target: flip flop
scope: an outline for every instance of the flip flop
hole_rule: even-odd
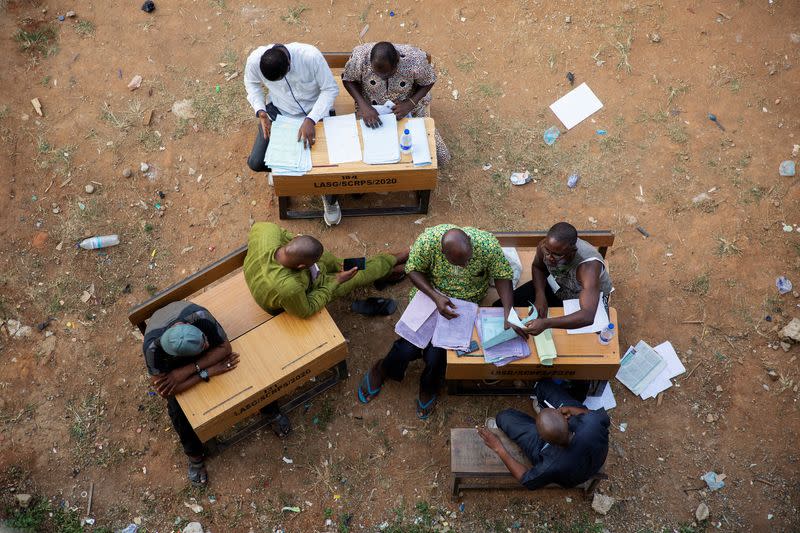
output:
[[[416,411],[417,417],[421,420],[426,420],[432,413],[435,406],[437,400],[437,396],[433,395],[429,401],[423,404],[418,397],[416,400],[417,406]]]
[[[278,438],[283,438],[287,436],[292,430],[291,423],[287,416],[280,412],[275,418],[270,421],[270,426],[272,430]]]
[[[395,285],[401,282],[406,278],[406,274],[402,271],[398,277],[392,274],[384,278],[376,280],[373,285],[376,290],[381,291],[387,288],[388,286]]]
[[[357,300],[352,303],[351,308],[352,311],[366,316],[388,316],[394,313],[397,308],[397,302],[392,299],[370,297],[365,300]]]
[[[206,486],[208,482],[208,476],[204,461],[204,460],[197,462],[189,460],[188,473],[188,480],[194,485],[199,487]]]
[[[376,390],[372,390],[369,378],[371,371],[371,369],[367,371],[357,390],[358,400],[363,404],[367,404],[379,394],[381,390],[380,386]],[[365,396],[362,390],[366,390],[367,394]]]

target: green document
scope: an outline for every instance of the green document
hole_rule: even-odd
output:
[[[553,362],[557,355],[556,348],[553,339],[551,330],[547,329],[538,335],[534,336],[534,340],[541,365],[552,366]]]

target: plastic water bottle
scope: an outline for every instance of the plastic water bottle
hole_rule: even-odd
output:
[[[87,250],[103,248],[118,245],[120,241],[118,235],[107,235],[103,236],[98,236],[85,239],[79,243],[80,247]]]
[[[603,345],[608,345],[614,336],[615,332],[613,323],[609,323],[600,333],[598,337],[599,343]]]
[[[786,294],[792,291],[793,285],[791,281],[787,277],[781,276],[776,279],[776,287],[781,295]]]
[[[403,135],[401,136],[400,143],[401,154],[411,154],[412,150],[412,138],[409,129],[404,129]]]
[[[580,179],[580,178],[579,174],[575,173],[568,177],[567,184],[567,185],[569,189],[573,189],[577,186]]]

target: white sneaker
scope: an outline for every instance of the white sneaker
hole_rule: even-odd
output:
[[[273,176],[272,172],[269,172],[268,175],[268,185],[272,187],[274,186],[273,180]]]
[[[485,427],[491,429],[495,429],[498,427],[496,421],[495,417],[490,417],[485,420]]]
[[[330,226],[338,225],[341,221],[342,216],[340,207],[338,201],[329,204],[324,196],[322,198],[323,202],[324,210],[323,218],[326,224]]]

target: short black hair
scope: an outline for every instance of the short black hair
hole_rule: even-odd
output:
[[[389,42],[383,41],[375,44],[370,51],[370,63],[388,63],[392,68],[396,67],[399,62],[400,57],[398,52],[394,45]]]
[[[552,239],[560,243],[568,244],[572,246],[575,246],[577,242],[578,236],[576,228],[567,222],[559,222],[552,226],[547,233],[547,238]]]
[[[284,50],[284,46],[280,44],[276,44],[264,52],[260,60],[260,71],[268,81],[278,81],[285,77],[288,72],[290,67],[290,63],[288,55]]]

